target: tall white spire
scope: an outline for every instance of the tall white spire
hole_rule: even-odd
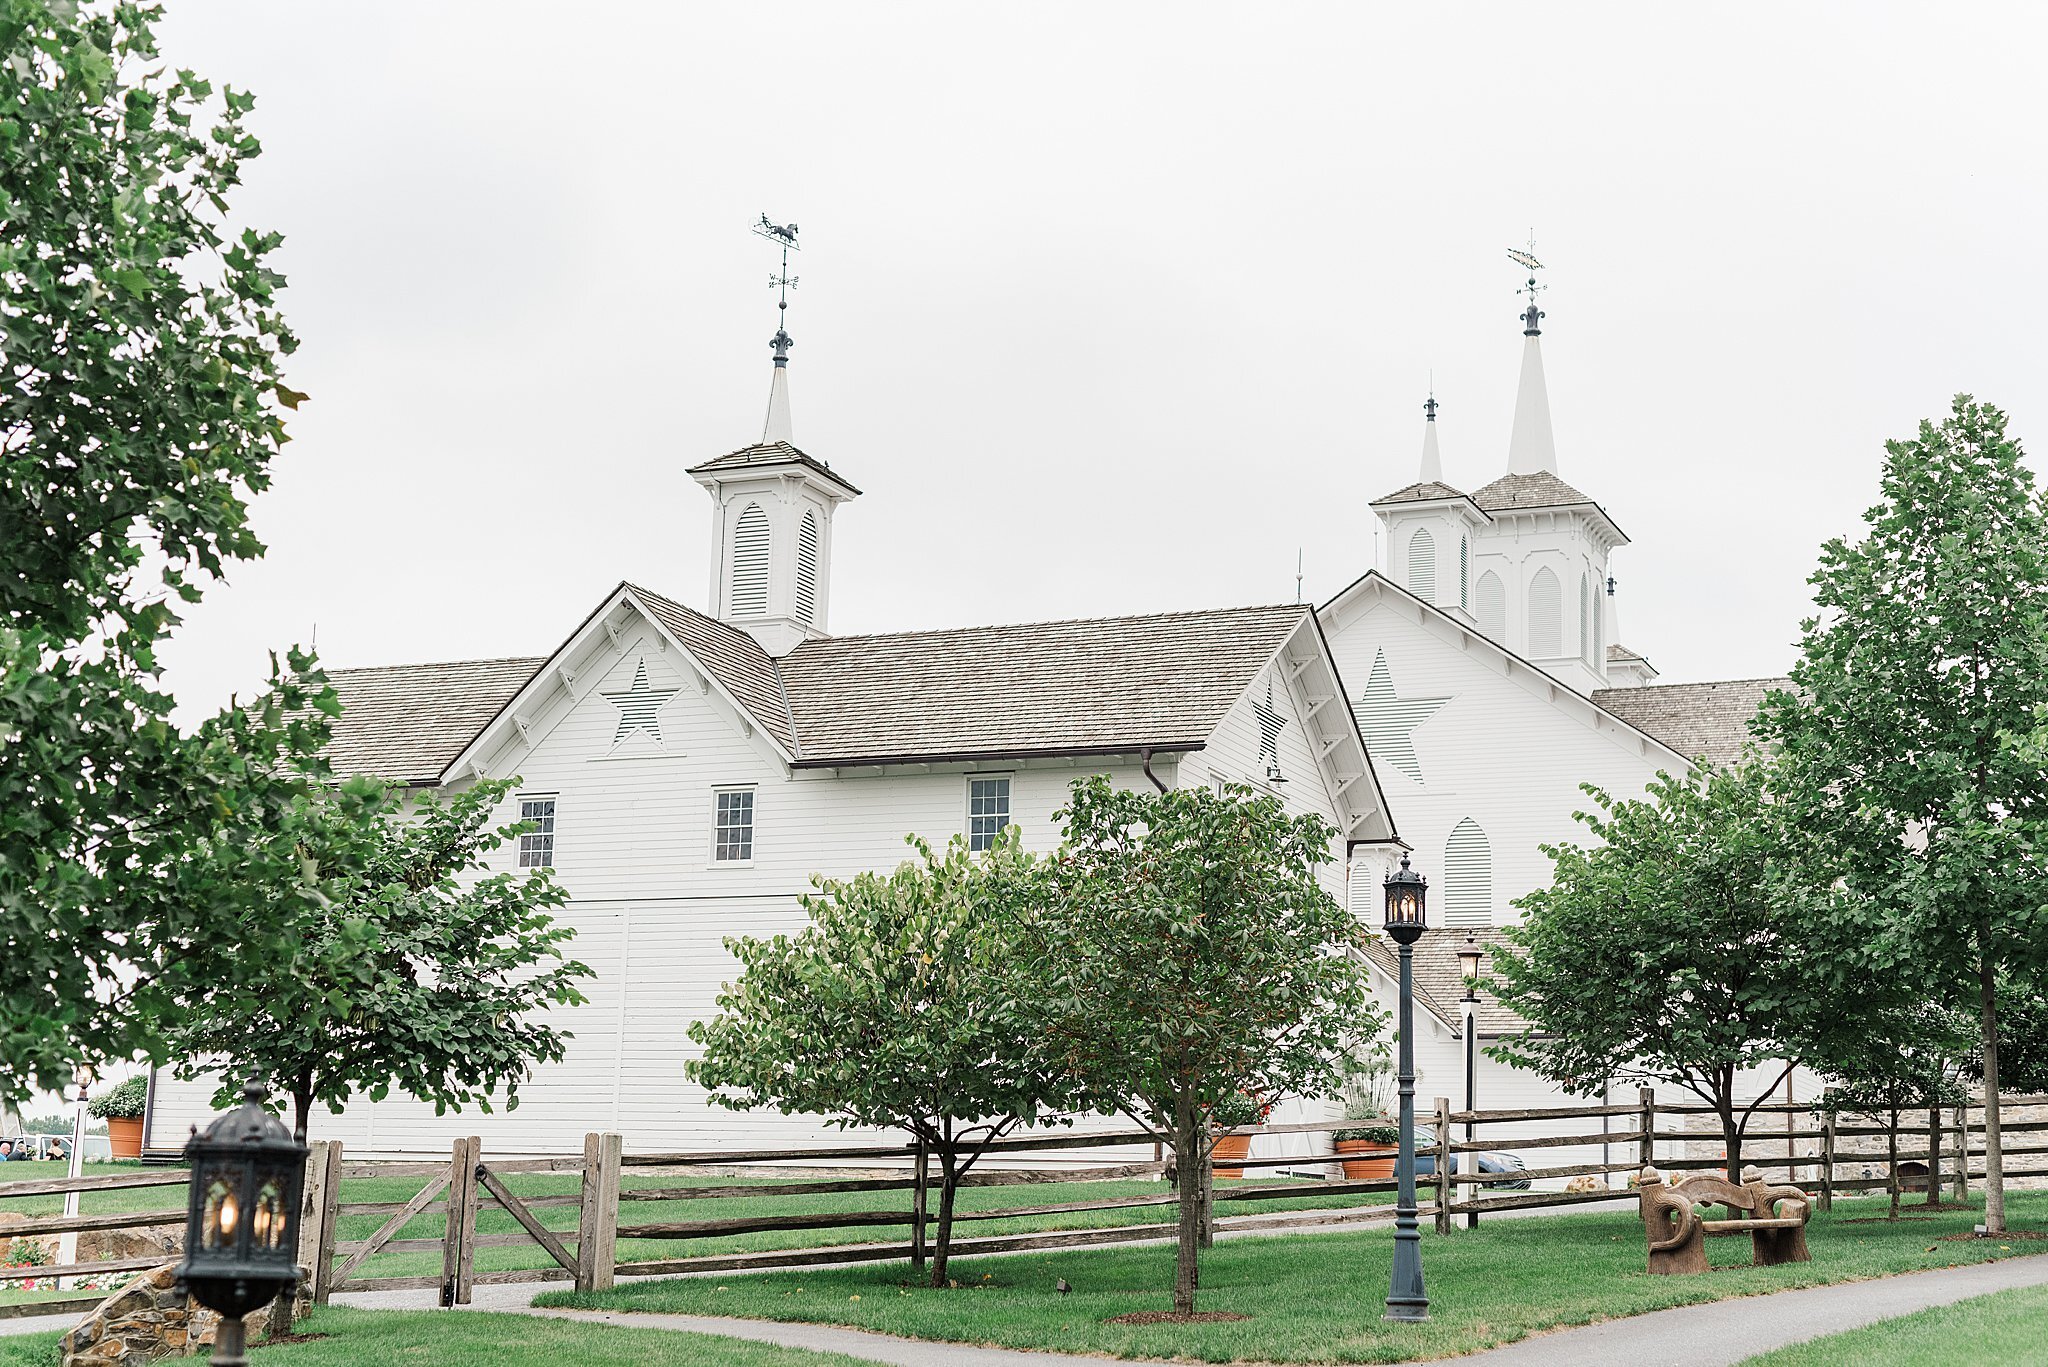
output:
[[[1511,433],[1508,467],[1509,474],[1557,473],[1557,463],[1540,346],[1540,321],[1545,315],[1537,306],[1534,295],[1536,287],[1533,275],[1527,288],[1531,296],[1529,306],[1522,315],[1525,339],[1518,391]]]
[[[1439,449],[1436,422],[1437,403],[1432,392],[1425,404],[1426,421],[1419,477],[1420,481],[1426,483],[1442,483],[1442,468]]]
[[[780,442],[793,444],[787,377],[788,348],[794,344],[785,331],[779,329],[771,343],[775,351],[770,393],[761,441],[765,444]]]

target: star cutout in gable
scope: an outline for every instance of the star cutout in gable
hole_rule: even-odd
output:
[[[1266,777],[1273,782],[1284,782],[1280,769],[1277,748],[1279,737],[1287,721],[1275,709],[1273,699],[1273,683],[1269,674],[1266,699],[1262,704],[1255,694],[1250,701],[1260,730],[1259,760],[1264,762]]]
[[[614,747],[637,730],[647,732],[658,746],[663,743],[658,720],[659,710],[680,690],[674,689],[653,689],[649,684],[644,658],[639,661],[632,686],[627,690],[606,692],[602,695],[619,710],[620,718],[613,742]]]
[[[1448,696],[1401,699],[1396,697],[1384,650],[1378,650],[1363,694],[1354,709],[1371,758],[1390,765],[1418,784],[1424,781],[1412,738],[1412,732],[1452,699]]]

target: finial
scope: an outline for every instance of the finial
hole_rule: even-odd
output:
[[[770,344],[774,354],[774,364],[777,369],[786,368],[789,348],[794,344],[786,330],[787,291],[799,284],[799,278],[789,274],[789,252],[800,250],[797,240],[798,224],[779,225],[771,221],[764,213],[751,231],[781,248],[781,265],[768,279],[769,286],[778,290],[778,329]]]
[[[1424,406],[1427,422],[1435,423],[1438,406],[1438,402],[1434,397],[1432,390],[1425,402]]]
[[[1531,337],[1541,336],[1540,322],[1545,315],[1537,303],[1537,295],[1548,287],[1539,285],[1534,272],[1543,269],[1542,263],[1533,255],[1535,240],[1532,230],[1528,251],[1509,249],[1507,253],[1510,259],[1531,272],[1524,287],[1516,292],[1529,298],[1529,304],[1520,316],[1524,326],[1524,335]]]

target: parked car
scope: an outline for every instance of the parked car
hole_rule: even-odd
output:
[[[1515,1174],[1525,1171],[1526,1166],[1516,1154],[1505,1152],[1482,1152],[1476,1155],[1476,1168],[1480,1175]],[[1437,1144],[1433,1126],[1416,1126],[1417,1178],[1435,1177],[1435,1153],[1422,1151]],[[1530,1183],[1525,1177],[1486,1182],[1489,1189],[1529,1189]],[[1451,1172],[1454,1177],[1462,1174],[1461,1160],[1470,1155],[1452,1154],[1451,1159]]]

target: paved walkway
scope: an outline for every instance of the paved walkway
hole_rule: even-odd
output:
[[[1505,1347],[1445,1361],[1503,1367],[1726,1367],[1768,1350],[2000,1290],[2048,1284],[2048,1254],[1774,1293],[1667,1310],[1539,1335]],[[568,1311],[533,1308],[532,1296],[551,1285],[478,1285],[472,1308],[712,1334],[839,1353],[897,1367],[1101,1367],[1102,1358],[903,1339],[865,1331],[804,1324],[668,1314]],[[370,1308],[419,1308],[418,1294],[382,1291],[336,1298]],[[0,1336],[69,1327],[75,1316],[0,1320]]]

